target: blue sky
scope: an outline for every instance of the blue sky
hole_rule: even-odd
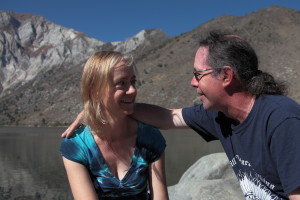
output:
[[[227,14],[237,16],[242,16],[263,8],[269,7],[273,5],[277,5],[300,10],[300,0],[205,0],[144,0],[56,0],[1,0],[0,6],[0,10],[7,10],[22,13],[30,13],[43,16],[48,20],[67,28],[71,28],[84,33],[92,37],[105,42],[122,41],[134,35],[144,29],[150,29],[157,28],[161,29],[170,36],[176,36],[191,30],[211,19]]]

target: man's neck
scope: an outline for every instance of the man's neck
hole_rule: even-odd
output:
[[[236,122],[238,123],[242,123],[248,116],[254,104],[255,100],[255,95],[253,95],[249,93],[240,93],[232,96],[228,102],[228,104],[226,108],[222,111],[226,116],[232,119]]]

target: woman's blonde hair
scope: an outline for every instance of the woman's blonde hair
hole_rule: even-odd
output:
[[[97,52],[88,59],[84,67],[81,80],[81,96],[83,103],[84,110],[84,114],[83,119],[85,124],[89,125],[92,131],[98,134],[102,134],[101,129],[102,125],[106,123],[106,119],[103,115],[103,98],[106,94],[108,90],[109,82],[112,78],[112,71],[116,66],[120,66],[121,63],[124,66],[129,66],[133,67],[135,72],[136,72],[132,57],[118,52],[110,51],[100,51],[102,52]]]

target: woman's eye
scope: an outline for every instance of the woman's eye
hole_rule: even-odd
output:
[[[132,85],[136,85],[136,80],[132,80],[131,83]]]
[[[125,84],[125,82],[123,81],[118,82],[116,85],[119,86],[124,86]]]

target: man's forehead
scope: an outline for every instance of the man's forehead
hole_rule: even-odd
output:
[[[208,64],[206,64],[206,60],[208,53],[208,47],[200,47],[197,51],[195,56],[194,67],[198,69],[199,68],[200,70],[201,66],[206,65]]]

